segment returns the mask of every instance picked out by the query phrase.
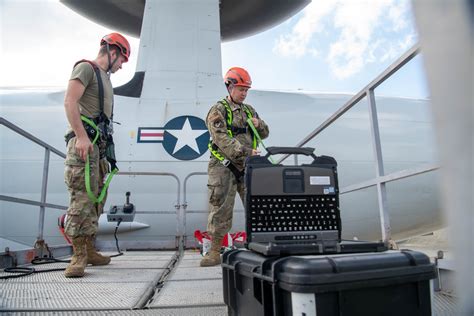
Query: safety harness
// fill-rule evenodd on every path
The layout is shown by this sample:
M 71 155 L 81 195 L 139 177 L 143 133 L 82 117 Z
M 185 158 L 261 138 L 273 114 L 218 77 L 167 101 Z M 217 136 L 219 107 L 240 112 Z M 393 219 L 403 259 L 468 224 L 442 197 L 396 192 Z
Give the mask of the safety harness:
M 119 170 L 116 165 L 117 162 L 115 156 L 114 144 L 112 135 L 111 126 L 113 114 L 113 104 L 112 107 L 112 115 L 110 121 L 104 112 L 104 89 L 100 71 L 97 65 L 91 61 L 83 59 L 77 62 L 74 67 L 83 62 L 89 63 L 92 67 L 95 73 L 98 83 L 100 112 L 99 116 L 94 118 L 89 118 L 83 115 L 81 117 L 85 131 L 94 145 L 98 142 L 106 142 L 105 156 L 111 167 L 111 171 L 108 176 L 102 189 L 102 190 L 97 198 L 91 190 L 90 179 L 90 167 L 89 154 L 87 155 L 85 169 L 85 183 L 86 189 L 89 199 L 95 203 L 100 203 L 104 198 L 112 178 Z M 66 146 L 68 144 L 69 140 L 76 136 L 73 130 L 65 135 Z M 104 158 L 101 153 L 100 159 Z
M 244 174 L 243 171 L 241 171 L 228 159 L 220 153 L 218 146 L 210 139 L 208 146 L 209 150 L 213 156 L 217 159 L 232 172 L 239 182 Z M 225 98 L 218 102 L 224 106 L 226 110 L 225 117 L 226 123 L 227 133 L 232 139 L 236 135 L 240 134 L 244 134 L 248 131 L 248 127 L 237 127 L 232 125 L 233 121 L 233 116 L 232 109 Z M 253 136 L 252 149 L 256 149 L 258 144 L 257 141 L 257 137 L 252 129 L 250 130 Z M 251 112 L 247 106 L 243 104 L 243 108 L 246 114 L 248 119 L 251 119 L 253 116 Z

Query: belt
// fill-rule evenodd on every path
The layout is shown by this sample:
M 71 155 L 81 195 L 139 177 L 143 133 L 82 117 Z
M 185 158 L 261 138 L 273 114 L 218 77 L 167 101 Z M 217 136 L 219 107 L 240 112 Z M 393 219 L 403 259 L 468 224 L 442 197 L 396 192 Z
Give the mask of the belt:
M 240 182 L 242 177 L 244 176 L 244 172 L 239 170 L 230 160 L 226 159 L 222 160 L 221 163 L 225 166 L 233 173 L 236 178 L 237 181 Z

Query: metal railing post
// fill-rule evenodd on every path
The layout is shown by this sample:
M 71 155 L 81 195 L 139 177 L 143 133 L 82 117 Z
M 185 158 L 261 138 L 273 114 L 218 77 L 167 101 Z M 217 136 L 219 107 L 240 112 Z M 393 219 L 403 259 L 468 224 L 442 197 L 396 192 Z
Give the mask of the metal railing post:
M 186 219 L 187 201 L 187 189 L 186 191 L 187 186 L 187 182 L 190 177 L 197 175 L 207 175 L 207 172 L 192 172 L 185 177 L 183 184 L 183 205 L 182 203 L 183 211 L 183 242 L 186 243 Z
M 40 202 L 41 202 L 39 218 L 38 231 L 38 235 L 37 240 L 43 240 L 44 223 L 45 213 L 45 207 L 47 191 L 48 178 L 49 170 L 50 150 L 47 148 L 45 148 L 44 162 L 43 169 L 42 185 L 41 192 L 41 198 Z
M 182 223 L 183 216 L 181 208 L 181 205 L 178 200 L 177 204 L 175 206 L 177 217 L 177 228 L 176 226 L 177 235 L 176 239 L 179 252 L 182 253 L 184 250 L 184 245 L 183 247 L 184 239 L 182 229 L 181 227 L 183 226 Z
M 371 127 L 371 135 L 375 161 L 377 193 L 381 226 L 382 239 L 388 246 L 388 243 L 391 238 L 391 229 L 387 203 L 385 182 L 379 180 L 384 174 L 384 168 L 381 145 L 375 97 L 374 89 L 368 89 L 366 93 L 368 98 L 368 105 Z

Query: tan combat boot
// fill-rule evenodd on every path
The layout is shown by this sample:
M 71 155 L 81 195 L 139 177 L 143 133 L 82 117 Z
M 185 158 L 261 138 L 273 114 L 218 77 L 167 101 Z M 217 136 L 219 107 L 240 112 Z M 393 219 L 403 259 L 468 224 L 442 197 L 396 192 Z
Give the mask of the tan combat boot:
M 87 260 L 87 264 L 91 264 L 97 266 L 110 264 L 111 258 L 107 256 L 104 256 L 96 251 L 95 246 L 95 236 L 87 236 L 86 239 Z
M 221 260 L 220 253 L 222 238 L 216 238 L 212 238 L 211 248 L 209 252 L 204 257 L 201 261 L 200 264 L 201 267 L 206 267 L 215 266 L 221 264 Z
M 65 277 L 83 277 L 85 268 L 87 264 L 86 240 L 86 237 L 82 236 L 78 237 L 72 239 L 73 251 L 73 255 L 70 262 L 65 271 Z

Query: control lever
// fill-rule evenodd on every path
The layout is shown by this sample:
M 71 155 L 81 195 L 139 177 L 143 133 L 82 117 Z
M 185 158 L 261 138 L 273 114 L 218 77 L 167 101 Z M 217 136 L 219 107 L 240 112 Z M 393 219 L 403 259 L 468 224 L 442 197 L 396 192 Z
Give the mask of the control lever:
M 126 192 L 126 202 L 123 207 L 123 212 L 129 214 L 133 212 L 135 207 L 133 206 L 135 205 L 131 204 L 129 200 L 130 196 L 130 192 Z
M 134 220 L 135 212 L 135 208 L 134 204 L 130 203 L 130 192 L 126 192 L 126 199 L 125 204 L 121 205 L 112 205 L 109 210 L 107 214 L 107 220 L 110 222 L 131 222 Z

